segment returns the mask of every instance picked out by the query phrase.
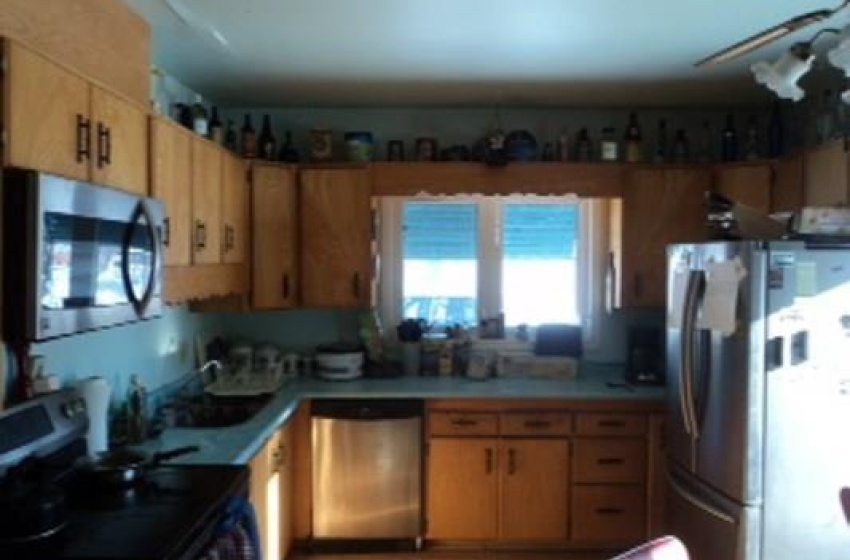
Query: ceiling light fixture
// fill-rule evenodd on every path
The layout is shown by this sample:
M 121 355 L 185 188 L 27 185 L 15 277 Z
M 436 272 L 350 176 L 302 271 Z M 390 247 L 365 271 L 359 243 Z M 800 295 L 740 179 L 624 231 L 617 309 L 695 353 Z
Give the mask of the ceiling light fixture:
M 811 48 L 811 43 L 796 43 L 773 64 L 762 61 L 752 64 L 751 69 L 757 82 L 764 85 L 776 93 L 780 98 L 800 101 L 805 95 L 804 90 L 797 85 L 797 81 L 810 69 L 815 58 Z

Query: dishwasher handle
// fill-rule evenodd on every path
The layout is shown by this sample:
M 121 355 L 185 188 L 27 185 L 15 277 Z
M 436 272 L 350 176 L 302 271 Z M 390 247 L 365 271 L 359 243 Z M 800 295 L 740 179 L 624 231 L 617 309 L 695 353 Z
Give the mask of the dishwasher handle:
M 361 421 L 371 421 L 418 418 L 423 417 L 424 405 L 422 399 L 319 399 L 313 401 L 311 413 L 314 418 L 318 418 Z

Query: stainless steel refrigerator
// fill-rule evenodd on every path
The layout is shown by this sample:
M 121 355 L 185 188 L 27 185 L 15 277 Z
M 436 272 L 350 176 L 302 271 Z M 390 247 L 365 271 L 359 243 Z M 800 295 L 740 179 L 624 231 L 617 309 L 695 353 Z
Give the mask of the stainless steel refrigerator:
M 850 249 L 797 241 L 765 242 L 745 241 L 668 246 L 667 357 L 668 387 L 668 472 L 669 476 L 668 529 L 684 540 L 694 560 L 850 560 L 850 521 L 843 512 L 839 497 L 842 488 L 850 487 Z

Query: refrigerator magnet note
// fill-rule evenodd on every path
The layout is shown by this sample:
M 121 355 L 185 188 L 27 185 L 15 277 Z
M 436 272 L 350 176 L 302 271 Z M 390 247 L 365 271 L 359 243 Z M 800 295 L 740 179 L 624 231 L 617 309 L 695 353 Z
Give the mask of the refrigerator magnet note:
M 736 309 L 740 283 L 742 279 L 746 277 L 747 271 L 738 257 L 730 261 L 708 263 L 706 270 L 706 285 L 698 327 L 720 332 L 725 335 L 733 335 L 736 329 Z

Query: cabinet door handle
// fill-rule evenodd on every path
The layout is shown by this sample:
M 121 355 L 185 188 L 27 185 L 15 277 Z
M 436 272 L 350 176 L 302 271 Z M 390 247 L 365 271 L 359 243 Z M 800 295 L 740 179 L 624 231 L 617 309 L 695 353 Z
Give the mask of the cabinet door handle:
M 511 475 L 515 474 L 517 465 L 516 464 L 516 452 L 512 447 L 508 451 L 508 474 Z
M 196 223 L 196 231 L 195 240 L 196 251 L 203 251 L 206 247 L 206 235 L 205 222 L 198 220 Z
M 542 420 L 526 420 L 523 425 L 527 428 L 534 429 L 540 429 L 549 428 L 553 425 L 550 421 Z
M 162 242 L 164 246 L 168 247 L 170 244 L 170 218 L 166 216 L 163 220 L 163 229 Z
M 109 129 L 99 121 L 97 127 L 97 144 L 98 148 L 97 161 L 97 167 L 101 168 L 110 163 L 108 151 L 109 149 Z
M 354 273 L 352 277 L 352 295 L 357 299 L 360 295 L 360 282 L 359 273 Z
M 626 423 L 622 420 L 600 420 L 597 425 L 600 427 L 609 428 L 620 428 L 625 427 Z
M 608 457 L 605 457 L 597 459 L 597 464 L 602 465 L 621 465 L 625 463 L 625 460 L 622 458 Z
M 284 274 L 282 278 L 282 293 L 284 301 L 289 299 L 290 286 L 289 288 L 289 278 L 288 274 Z
M 453 426 L 462 428 L 476 426 L 479 421 L 465 418 L 458 418 L 460 419 L 455 419 L 450 422 Z
M 493 449 L 489 447 L 485 449 L 485 472 L 488 474 L 492 474 L 494 467 L 494 454 Z
M 111 127 L 106 127 L 105 142 L 105 163 L 111 166 Z
M 623 513 L 623 511 L 621 508 L 609 507 L 605 507 L 601 508 L 598 508 L 595 510 L 597 514 L 602 515 L 619 515 Z
M 234 231 L 233 227 L 229 225 L 224 225 L 224 251 L 229 252 L 233 249 L 235 245 L 234 240 Z
M 82 114 L 77 114 L 77 139 L 76 156 L 77 162 L 82 162 L 90 158 L 90 137 L 91 123 L 90 119 L 84 118 Z

